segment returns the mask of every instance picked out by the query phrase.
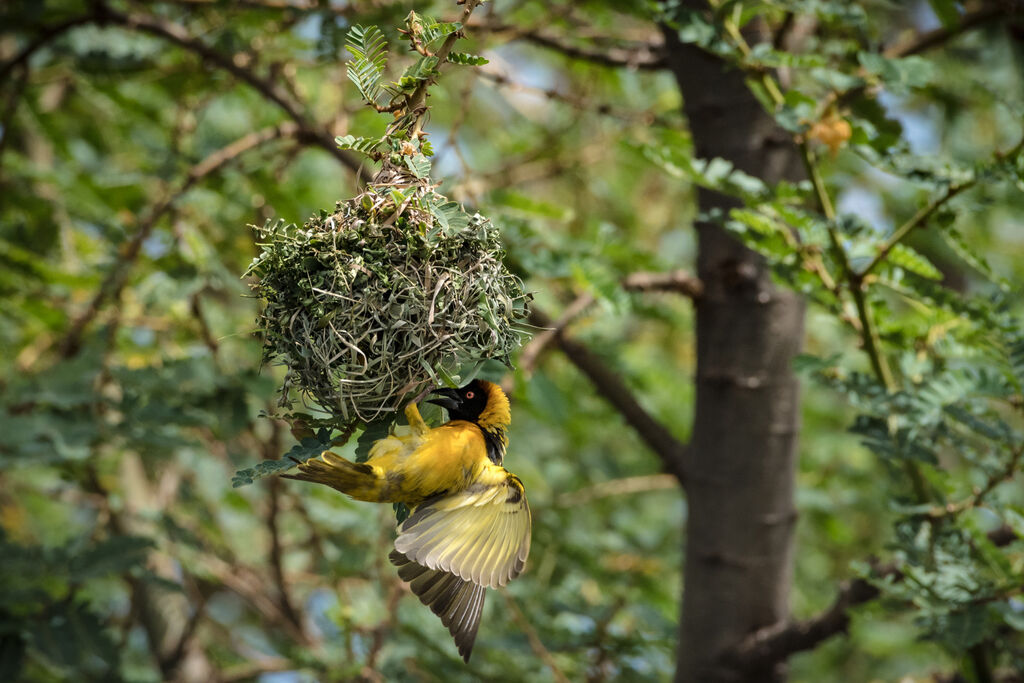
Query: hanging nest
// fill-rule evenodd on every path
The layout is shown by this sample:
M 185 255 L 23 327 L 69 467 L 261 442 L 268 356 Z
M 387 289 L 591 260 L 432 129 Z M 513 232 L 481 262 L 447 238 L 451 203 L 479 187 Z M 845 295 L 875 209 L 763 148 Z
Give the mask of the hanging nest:
M 343 425 L 370 421 L 387 411 L 394 411 L 429 384 L 441 384 L 466 367 L 492 358 L 508 363 L 511 352 L 519 346 L 529 298 L 520 279 L 504 266 L 498 232 L 490 221 L 435 192 L 427 177 L 388 163 L 363 193 L 309 219 L 302 228 L 279 221 L 259 229 L 262 251 L 246 273 L 256 278 L 251 287 L 266 303 L 257 323 L 265 335 L 265 358 L 288 367 L 281 403 L 288 405 L 294 388 L 304 400 L 311 399 Z

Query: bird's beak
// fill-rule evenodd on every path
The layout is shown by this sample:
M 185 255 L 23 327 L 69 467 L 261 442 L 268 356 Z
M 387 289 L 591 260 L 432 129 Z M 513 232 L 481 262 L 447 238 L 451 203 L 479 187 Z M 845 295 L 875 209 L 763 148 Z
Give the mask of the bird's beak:
M 435 391 L 434 394 L 441 397 L 428 400 L 426 402 L 441 406 L 449 411 L 458 409 L 461 405 L 460 397 L 456 389 L 445 388 Z

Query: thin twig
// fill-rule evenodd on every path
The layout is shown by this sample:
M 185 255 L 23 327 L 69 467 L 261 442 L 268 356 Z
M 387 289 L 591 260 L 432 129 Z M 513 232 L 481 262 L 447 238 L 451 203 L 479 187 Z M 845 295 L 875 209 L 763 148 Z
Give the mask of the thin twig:
M 589 112 L 623 121 L 645 125 L 652 125 L 665 124 L 652 111 L 634 111 L 616 108 L 609 104 L 592 102 L 580 97 L 564 93 L 554 88 L 544 88 L 526 85 L 512 80 L 504 74 L 492 70 L 482 69 L 477 72 L 481 77 L 492 82 L 497 86 L 516 92 L 535 94 L 548 100 L 561 103 L 581 111 Z
M 84 311 L 77 316 L 58 345 L 61 354 L 65 357 L 77 356 L 85 329 L 96 316 L 108 300 L 117 298 L 126 283 L 127 273 L 141 252 L 142 245 L 149 236 L 157 223 L 173 206 L 183 196 L 201 179 L 217 171 L 244 153 L 276 139 L 297 134 L 300 129 L 296 123 L 288 121 L 244 136 L 211 154 L 190 169 L 178 188 L 168 194 L 150 209 L 140 222 L 138 229 L 131 239 L 121 248 L 117 259 Z
M 663 490 L 674 490 L 679 488 L 679 480 L 672 474 L 654 474 L 614 479 L 589 486 L 585 488 L 559 495 L 554 501 L 555 507 L 573 507 L 586 504 L 602 498 Z
M 93 22 L 97 19 L 96 14 L 86 14 L 71 18 L 59 23 L 43 27 L 41 33 L 12 58 L 0 65 L 0 82 L 3 82 L 14 68 L 25 63 L 35 52 L 73 28 Z
M 700 279 L 683 270 L 678 269 L 666 272 L 652 272 L 642 271 L 633 273 L 625 277 L 622 282 L 623 289 L 634 292 L 673 292 L 682 294 L 694 300 L 699 299 L 703 293 L 703 284 Z
M 20 70 L 19 75 L 14 84 L 5 106 L 2 116 L 0 116 L 0 150 L 0 171 L 2 171 L 2 158 L 8 141 L 11 137 L 11 129 L 14 117 L 17 107 L 28 81 L 29 73 L 27 66 L 23 66 Z
M 226 667 L 220 672 L 217 680 L 221 683 L 234 683 L 238 681 L 250 681 L 257 678 L 263 673 L 269 673 L 293 670 L 297 667 L 293 659 L 278 657 L 261 657 L 261 658 Z
M 273 476 L 268 483 L 269 493 L 269 505 L 266 521 L 270 536 L 269 562 L 282 614 L 300 631 L 304 631 L 303 621 L 291 598 L 283 567 L 283 559 L 284 551 L 279 527 L 280 499 L 282 483 L 279 478 Z M 275 455 L 280 452 L 279 439 L 280 430 L 277 421 L 273 422 L 274 436 L 269 440 L 265 450 Z
M 930 517 L 937 518 L 949 517 L 980 506 L 984 503 L 986 498 L 1000 485 L 1014 478 L 1018 471 L 1018 467 L 1024 457 L 1024 445 L 1014 448 L 1009 460 L 1003 468 L 989 476 L 984 486 L 975 490 L 972 495 L 959 502 L 937 507 L 928 512 Z
M 589 348 L 560 331 L 555 336 L 558 345 L 569 360 L 588 378 L 598 391 L 623 417 L 639 436 L 659 457 L 665 470 L 676 477 L 685 488 L 685 466 L 687 446 L 672 435 L 668 428 L 643 408 L 621 378 L 615 373 Z M 531 324 L 544 328 L 552 327 L 552 320 L 538 308 L 533 307 L 530 317 Z
M 985 6 L 980 9 L 968 12 L 961 16 L 955 25 L 941 27 L 915 35 L 912 39 L 892 45 L 883 50 L 883 56 L 890 58 L 896 58 L 914 55 L 945 44 L 955 37 L 975 27 L 988 22 L 1005 14 L 1007 7 L 1003 3 L 995 2 Z
M 662 273 L 642 271 L 630 274 L 621 281 L 621 285 L 625 290 L 638 293 L 675 292 L 696 300 L 703 294 L 703 283 L 697 278 L 682 269 Z M 551 327 L 538 332 L 524 348 L 518 359 L 519 368 L 527 373 L 532 372 L 544 351 L 551 345 L 557 335 L 567 327 L 596 301 L 592 294 L 586 293 L 581 295 L 565 308 L 558 320 Z
M 350 3 L 340 4 L 319 2 L 315 0 L 233 0 L 228 6 L 221 0 L 155 0 L 162 4 L 170 2 L 188 7 L 222 9 L 233 6 L 251 9 L 262 9 L 284 11 L 330 13 L 336 16 L 350 18 L 355 14 L 355 7 Z M 144 0 L 148 4 L 153 4 L 154 0 Z
M 865 277 L 887 258 L 892 249 L 898 244 L 914 229 L 924 226 L 928 219 L 940 208 L 959 193 L 976 182 L 975 179 L 964 183 L 949 185 L 944 193 L 920 209 L 909 219 L 895 230 L 885 242 L 881 245 L 873 258 L 859 273 L 860 277 Z
M 559 683 L 569 683 L 569 680 L 560 669 L 551 654 L 540 639 L 536 631 L 525 616 L 512 596 L 505 589 L 501 592 L 514 622 L 523 631 L 534 654 L 550 669 L 555 680 Z
M 272 80 L 261 77 L 252 70 L 238 64 L 229 56 L 222 53 L 189 34 L 184 27 L 157 17 L 138 14 L 126 14 L 104 6 L 95 16 L 96 21 L 118 25 L 162 38 L 196 54 L 204 61 L 226 71 L 255 89 L 261 95 L 284 111 L 300 129 L 294 135 L 299 140 L 322 148 L 351 170 L 359 174 L 363 174 L 360 161 L 350 154 L 339 149 L 332 136 L 326 131 L 315 126 L 292 99 L 280 90 Z
M 625 47 L 604 47 L 597 49 L 570 44 L 559 39 L 542 33 L 538 30 L 525 29 L 507 24 L 481 22 L 472 26 L 495 34 L 508 33 L 515 39 L 521 39 L 538 46 L 558 52 L 567 57 L 600 65 L 616 68 L 621 67 L 644 70 L 659 70 L 667 67 L 667 59 L 664 46 L 659 43 L 639 43 Z
M 721 654 L 722 662 L 728 662 L 731 669 L 738 669 L 742 671 L 762 671 L 772 664 L 784 661 L 794 654 L 813 649 L 822 642 L 836 635 L 846 632 L 850 622 L 849 609 L 873 600 L 881 594 L 880 590 L 865 579 L 859 578 L 842 584 L 833 604 L 815 617 L 799 621 L 785 621 L 758 630 Z M 1017 535 L 1008 527 L 1001 527 L 987 534 L 988 541 L 1001 548 L 1018 539 Z M 905 576 L 895 564 L 875 568 L 873 575 L 880 579 L 902 580 Z
M 858 273 L 862 278 L 868 274 L 884 261 L 893 248 L 915 229 L 925 227 L 928 221 L 938 210 L 961 192 L 975 185 L 980 177 L 976 175 L 969 180 L 955 184 L 950 184 L 943 193 L 921 208 L 909 219 L 899 226 L 882 245 L 871 261 Z M 1012 148 L 1004 152 L 997 152 L 995 156 L 997 160 L 1016 157 L 1024 148 L 1024 136 Z
M 537 333 L 523 349 L 518 360 L 518 368 L 528 375 L 534 370 L 541 356 L 556 339 L 557 335 L 561 334 L 564 329 L 596 301 L 592 294 L 586 293 L 578 297 L 564 309 L 560 317 L 548 327 Z
M 218 357 L 219 345 L 217 340 L 213 335 L 204 314 L 201 299 L 201 294 L 198 290 L 190 298 L 190 307 L 192 316 L 195 318 L 199 327 L 200 337 L 214 359 Z

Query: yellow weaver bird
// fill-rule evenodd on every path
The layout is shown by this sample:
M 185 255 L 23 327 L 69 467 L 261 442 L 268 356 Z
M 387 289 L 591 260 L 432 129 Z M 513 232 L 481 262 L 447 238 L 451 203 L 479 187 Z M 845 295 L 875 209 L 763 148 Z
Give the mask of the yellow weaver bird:
M 510 423 L 510 405 L 499 385 L 476 379 L 460 389 L 443 389 L 434 393 L 441 397 L 428 401 L 448 409 L 449 422 L 431 429 L 422 418 L 415 402 L 404 410 L 411 431 L 401 435 L 394 433 L 375 442 L 365 463 L 355 463 L 328 451 L 299 465 L 300 473 L 290 478 L 325 484 L 361 501 L 407 504 L 412 514 L 401 524 L 390 559 L 416 596 L 438 616 L 454 638 L 460 655 L 468 662 L 476 636 L 485 597 L 485 587 L 498 588 L 522 573 L 530 549 L 531 515 L 521 480 L 501 466 L 507 445 L 506 430 Z

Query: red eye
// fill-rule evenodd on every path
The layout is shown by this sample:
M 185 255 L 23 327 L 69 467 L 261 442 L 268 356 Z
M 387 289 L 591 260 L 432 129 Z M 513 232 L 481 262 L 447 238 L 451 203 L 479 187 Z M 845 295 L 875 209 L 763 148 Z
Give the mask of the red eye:
M 470 391 L 465 394 L 466 399 L 473 399 L 475 396 L 475 392 L 471 391 Z

